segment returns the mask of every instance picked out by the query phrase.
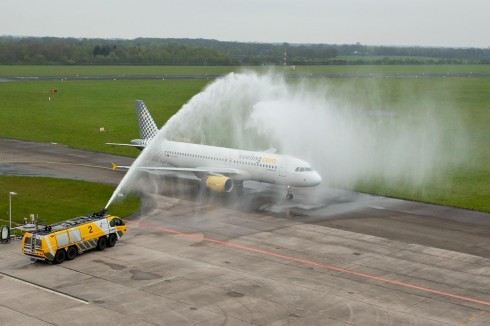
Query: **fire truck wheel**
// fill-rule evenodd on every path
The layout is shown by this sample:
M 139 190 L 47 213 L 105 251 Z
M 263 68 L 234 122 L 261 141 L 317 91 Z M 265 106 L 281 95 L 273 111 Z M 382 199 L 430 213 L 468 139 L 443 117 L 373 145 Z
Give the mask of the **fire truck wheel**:
M 56 264 L 60 264 L 64 262 L 66 258 L 66 251 L 63 249 L 59 249 L 58 251 L 57 249 L 53 262 Z
M 70 246 L 67 250 L 66 255 L 66 259 L 69 260 L 75 259 L 78 253 L 77 250 L 78 249 L 74 246 Z
M 116 242 L 117 242 L 117 238 L 116 234 L 113 233 L 109 235 L 107 245 L 108 247 L 112 247 L 115 246 Z
M 103 237 L 100 237 L 97 243 L 97 250 L 101 251 L 105 249 L 107 246 L 107 238 L 105 236 L 101 236 Z

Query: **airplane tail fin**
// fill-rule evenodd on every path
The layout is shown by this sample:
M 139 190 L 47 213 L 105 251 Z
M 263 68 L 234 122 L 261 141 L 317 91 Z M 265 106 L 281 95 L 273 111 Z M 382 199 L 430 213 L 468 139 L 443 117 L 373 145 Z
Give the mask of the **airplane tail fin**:
M 158 128 L 147 108 L 143 101 L 139 100 L 136 100 L 135 104 L 138 122 L 139 128 L 140 139 L 144 141 L 148 141 L 154 137 L 155 137 L 158 131 Z

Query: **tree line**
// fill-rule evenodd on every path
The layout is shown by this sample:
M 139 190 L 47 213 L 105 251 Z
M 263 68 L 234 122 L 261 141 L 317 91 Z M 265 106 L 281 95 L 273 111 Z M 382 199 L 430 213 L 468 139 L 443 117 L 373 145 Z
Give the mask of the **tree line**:
M 49 64 L 110 65 L 277 65 L 352 64 L 400 64 L 443 63 L 490 63 L 490 49 L 474 48 L 402 47 L 368 46 L 359 44 L 343 45 L 314 44 L 261 43 L 227 42 L 203 39 L 171 39 L 139 38 L 131 40 L 112 39 L 64 38 L 45 37 L 41 38 L 31 37 L 13 37 L 5 36 L 0 38 L 0 64 L 29 64 L 44 65 Z M 371 56 L 384 57 L 372 60 Z

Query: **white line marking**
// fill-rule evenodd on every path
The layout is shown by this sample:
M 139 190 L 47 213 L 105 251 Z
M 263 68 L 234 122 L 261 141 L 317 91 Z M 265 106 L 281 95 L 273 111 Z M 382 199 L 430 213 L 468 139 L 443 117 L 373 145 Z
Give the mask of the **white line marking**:
M 67 298 L 68 298 L 83 304 L 90 304 L 90 302 L 61 292 L 49 289 L 49 288 L 32 283 L 28 281 L 23 280 L 16 277 L 11 276 L 7 274 L 0 272 L 0 274 L 4 276 L 19 282 L 25 284 L 41 290 Z

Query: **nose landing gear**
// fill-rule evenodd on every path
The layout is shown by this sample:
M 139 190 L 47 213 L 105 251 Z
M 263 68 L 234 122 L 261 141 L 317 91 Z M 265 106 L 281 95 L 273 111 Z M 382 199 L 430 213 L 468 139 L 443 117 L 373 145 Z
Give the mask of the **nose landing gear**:
M 292 188 L 291 186 L 287 186 L 289 187 L 286 189 L 288 189 L 286 197 L 287 200 L 292 200 L 294 196 L 293 196 L 292 192 Z

